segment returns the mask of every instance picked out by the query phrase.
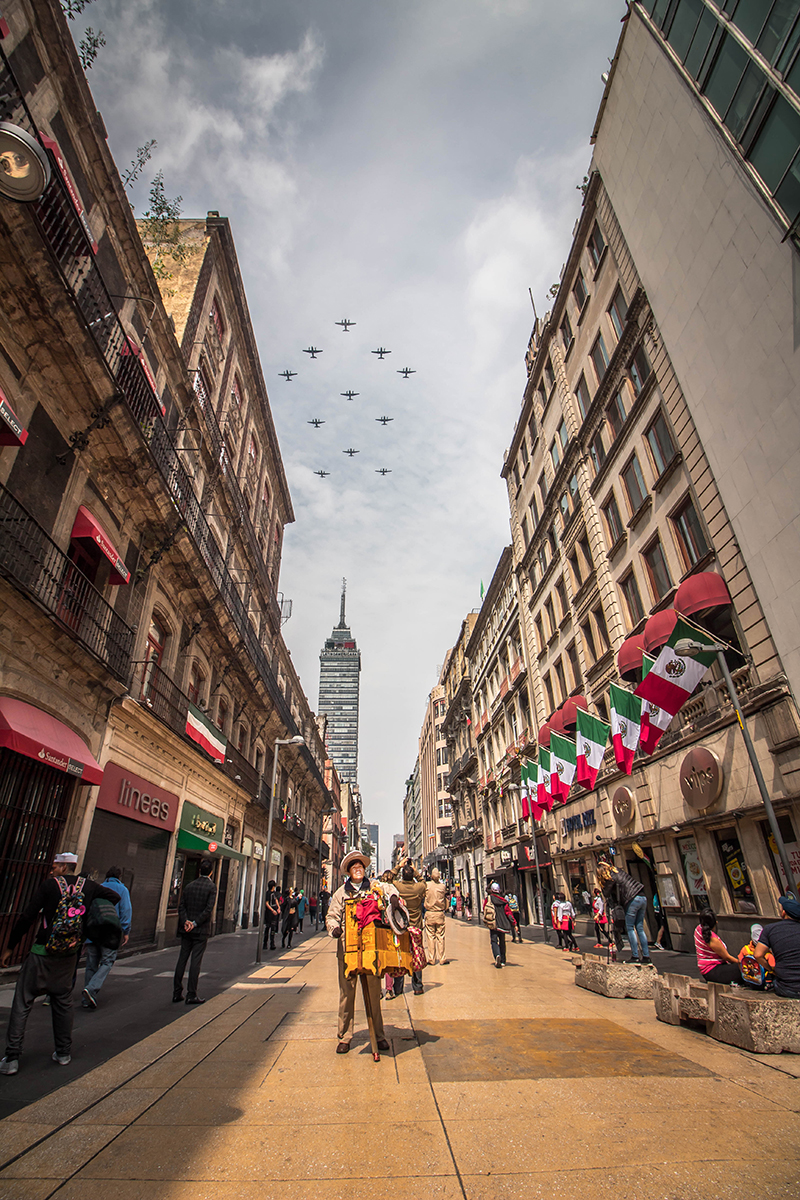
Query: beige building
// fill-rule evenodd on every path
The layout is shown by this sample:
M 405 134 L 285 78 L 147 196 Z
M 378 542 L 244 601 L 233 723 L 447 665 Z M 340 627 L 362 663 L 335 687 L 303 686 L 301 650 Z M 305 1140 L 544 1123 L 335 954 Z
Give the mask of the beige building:
M 453 830 L 452 834 L 453 880 L 463 895 L 471 897 L 473 906 L 480 910 L 483 898 L 483 813 L 478 791 L 478 772 L 477 749 L 472 718 L 473 702 L 470 664 L 466 650 L 479 613 L 472 611 L 465 617 L 442 677 L 446 706 L 442 729 L 447 742 L 450 770 L 448 786 L 451 796 Z
M 449 873 L 450 840 L 452 828 L 451 801 L 448 785 L 449 772 L 447 740 L 443 730 L 443 721 L 447 706 L 444 688 L 441 681 L 447 668 L 446 662 L 440 675 L 440 681 L 429 694 L 419 740 L 419 798 L 422 864 L 426 870 L 436 866 L 444 873 Z

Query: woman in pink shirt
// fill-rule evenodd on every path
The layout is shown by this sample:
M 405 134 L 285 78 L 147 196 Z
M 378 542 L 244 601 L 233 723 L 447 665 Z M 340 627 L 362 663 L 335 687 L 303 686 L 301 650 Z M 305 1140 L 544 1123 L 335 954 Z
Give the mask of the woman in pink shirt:
M 696 927 L 694 935 L 698 966 L 704 980 L 720 984 L 741 983 L 740 965 L 738 959 L 729 953 L 725 944 L 715 933 L 716 917 L 712 910 L 706 909 L 699 914 L 700 924 Z

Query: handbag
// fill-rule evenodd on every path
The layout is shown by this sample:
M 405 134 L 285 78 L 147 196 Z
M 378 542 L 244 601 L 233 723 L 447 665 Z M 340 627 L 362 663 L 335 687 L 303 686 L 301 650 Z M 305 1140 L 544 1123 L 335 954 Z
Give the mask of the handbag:
M 421 971 L 426 967 L 427 963 L 423 942 L 422 930 L 414 926 L 409 926 L 409 933 L 411 937 L 412 953 L 412 971 Z

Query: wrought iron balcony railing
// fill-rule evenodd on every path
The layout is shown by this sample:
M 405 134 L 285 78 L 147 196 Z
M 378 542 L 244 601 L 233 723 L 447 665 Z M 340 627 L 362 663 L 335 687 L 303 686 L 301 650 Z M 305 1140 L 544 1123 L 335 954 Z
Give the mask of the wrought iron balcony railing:
M 134 633 L 78 567 L 56 544 L 5 487 L 0 486 L 0 574 L 38 603 L 63 628 L 96 658 L 100 660 L 119 681 L 127 682 Z

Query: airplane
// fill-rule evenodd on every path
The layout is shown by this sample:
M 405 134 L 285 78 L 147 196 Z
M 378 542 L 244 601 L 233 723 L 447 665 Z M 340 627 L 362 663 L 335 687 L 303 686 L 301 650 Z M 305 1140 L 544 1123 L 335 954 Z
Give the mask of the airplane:
M 313 473 L 317 475 L 321 478 L 327 477 L 330 473 L 323 470 L 318 470 Z
M 288 381 L 291 381 L 292 378 L 297 375 L 297 372 L 292 372 L 288 369 L 283 372 L 279 374 Z
M 312 358 L 316 358 L 319 353 L 322 353 L 322 350 L 312 346 L 308 348 L 303 350 L 303 352 L 309 354 Z
M 401 374 L 406 380 L 410 375 L 417 372 L 408 367 L 404 367 L 396 372 Z
M 390 418 L 387 416 L 382 416 L 375 419 L 377 423 L 378 422 L 385 426 L 390 422 L 394 420 L 394 418 Z
M 326 423 L 321 419 L 313 419 L 307 422 L 308 423 L 316 428 L 320 428 L 321 424 Z
M 343 328 L 343 331 L 348 332 L 350 327 L 355 326 L 356 322 L 354 322 L 348 319 L 344 319 L 334 323 Z
M 350 448 L 341 452 L 345 454 L 352 458 L 356 453 L 357 455 L 361 451 Z
M 372 353 L 378 355 L 381 360 L 383 360 L 384 356 L 391 353 L 391 351 L 381 347 L 372 351 Z
M 360 394 L 355 392 L 351 390 L 339 394 L 344 397 L 349 401 L 351 401 Z
M 377 473 L 384 476 L 391 472 L 391 469 L 382 468 L 380 469 L 376 469 L 375 473 Z

